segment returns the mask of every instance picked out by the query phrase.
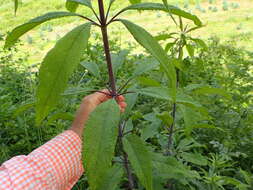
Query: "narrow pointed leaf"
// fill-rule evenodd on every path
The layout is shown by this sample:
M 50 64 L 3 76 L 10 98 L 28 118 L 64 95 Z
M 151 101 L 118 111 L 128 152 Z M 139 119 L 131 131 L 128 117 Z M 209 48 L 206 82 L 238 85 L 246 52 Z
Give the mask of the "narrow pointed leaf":
M 66 12 L 51 12 L 41 16 L 37 17 L 31 20 L 26 23 L 19 26 L 12 30 L 12 32 L 7 36 L 5 44 L 5 48 L 8 48 L 12 46 L 21 36 L 35 27 L 47 21 L 58 18 L 70 16 L 81 16 L 79 15 L 74 13 Z
M 61 113 L 57 113 L 52 115 L 47 122 L 48 125 L 52 124 L 53 122 L 60 119 L 63 120 L 73 121 L 74 119 L 74 115 L 70 113 L 62 112 Z
M 100 72 L 99 68 L 97 64 L 93 62 L 88 62 L 82 61 L 84 62 L 79 63 L 84 67 L 95 76 L 95 77 L 100 78 Z
M 159 3 L 141 3 L 137 4 L 131 5 L 123 9 L 123 11 L 132 10 L 157 10 L 164 11 L 171 14 L 175 15 L 180 16 L 183 18 L 185 18 L 191 20 L 196 24 L 194 25 L 201 26 L 202 24 L 202 23 L 199 18 L 195 15 L 189 13 L 177 7 L 170 5 L 169 4 L 166 8 L 163 4 Z
M 122 176 L 123 176 L 123 171 L 124 173 L 122 166 L 118 165 L 115 165 L 107 171 L 103 179 L 101 184 L 98 188 L 98 190 L 115 190 L 117 186 L 120 181 Z
M 67 2 L 71 2 L 78 5 L 78 4 L 86 6 L 90 8 L 92 7 L 91 0 L 67 0 Z
M 150 154 L 144 142 L 138 136 L 134 135 L 127 135 L 123 140 L 124 150 L 127 152 L 131 165 L 133 168 L 142 185 L 147 189 L 145 190 L 153 190 L 153 186 L 152 169 L 152 159 Z
M 119 107 L 115 100 L 112 99 L 100 105 L 94 110 L 90 116 L 85 128 L 84 136 L 83 137 L 84 141 L 83 152 L 83 163 L 85 167 L 88 178 L 88 181 L 90 185 L 91 190 L 98 190 L 98 187 L 103 184 L 103 179 L 107 176 L 106 172 L 111 168 L 111 164 L 114 153 L 117 138 L 117 134 L 120 115 Z
M 129 31 L 140 45 L 141 45 L 150 53 L 160 62 L 161 66 L 164 70 L 166 75 L 170 80 L 173 94 L 173 99 L 175 99 L 176 93 L 176 74 L 174 66 L 171 62 L 170 64 L 166 53 L 156 40 L 147 31 L 141 27 L 130 22 L 131 21 L 123 20 L 119 20 L 124 24 Z
M 50 50 L 44 59 L 40 68 L 39 75 L 39 85 L 37 91 L 36 121 L 38 125 L 46 116 L 49 112 L 58 102 L 67 85 L 68 79 L 78 64 L 80 60 L 81 56 L 87 45 L 90 34 L 91 23 L 87 23 L 77 27 L 67 34 L 61 39 L 56 43 L 55 47 Z

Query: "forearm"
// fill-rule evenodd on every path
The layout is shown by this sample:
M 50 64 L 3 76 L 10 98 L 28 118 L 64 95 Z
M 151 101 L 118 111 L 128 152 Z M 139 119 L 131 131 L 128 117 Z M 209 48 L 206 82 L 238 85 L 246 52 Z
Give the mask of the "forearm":
M 27 156 L 17 156 L 6 162 L 0 167 L 0 188 L 7 187 L 3 189 L 14 189 L 21 190 L 31 189 L 32 186 L 37 187 L 47 187 L 47 189 L 53 189 L 66 190 L 71 189 L 83 173 L 83 169 L 81 159 L 81 140 L 77 134 L 70 130 L 68 130 L 48 142 L 35 150 Z

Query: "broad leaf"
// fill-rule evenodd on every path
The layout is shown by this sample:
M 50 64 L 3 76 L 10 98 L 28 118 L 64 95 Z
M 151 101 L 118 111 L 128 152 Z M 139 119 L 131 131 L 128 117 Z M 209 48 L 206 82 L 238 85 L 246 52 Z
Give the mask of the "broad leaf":
M 98 65 L 96 63 L 92 62 L 88 62 L 82 61 L 80 64 L 84 67 L 96 77 L 98 78 L 102 77 L 100 75 L 100 71 Z
M 12 30 L 12 32 L 8 35 L 6 39 L 5 46 L 3 47 L 7 48 L 11 47 L 21 36 L 30 30 L 44 22 L 54 19 L 69 16 L 81 16 L 79 15 L 74 13 L 66 12 L 51 12 L 41 16 L 37 17 L 31 20 L 26 23 L 19 26 Z
M 171 80 L 171 84 L 173 95 L 173 99 L 175 99 L 176 93 L 176 74 L 175 69 L 173 64 L 169 63 L 169 60 L 166 53 L 163 49 L 158 43 L 146 30 L 141 27 L 130 22 L 126 20 L 120 20 L 126 27 L 140 45 L 141 45 L 159 61 L 167 76 Z
M 123 176 L 123 171 L 124 173 L 122 166 L 118 165 L 115 164 L 113 167 L 108 170 L 107 171 L 103 179 L 101 184 L 100 185 L 97 189 L 100 190 L 115 190 L 117 186 L 120 181 L 122 176 Z
M 158 118 L 162 120 L 163 124 L 167 126 L 167 127 L 171 125 L 173 122 L 173 118 L 169 112 L 165 111 L 162 113 L 157 115 Z
M 92 7 L 91 0 L 67 0 L 67 2 L 71 2 L 78 5 L 78 4 L 86 6 L 90 8 Z
M 138 136 L 134 135 L 129 135 L 125 137 L 124 136 L 123 141 L 124 149 L 128 155 L 129 159 L 130 162 L 134 170 L 142 185 L 148 190 L 152 190 L 153 188 L 152 169 L 151 156 L 145 145 L 145 144 Z
M 118 104 L 112 99 L 98 106 L 91 114 L 86 124 L 85 131 L 83 137 L 84 141 L 83 152 L 83 163 L 85 167 L 88 178 L 88 181 L 90 185 L 91 190 L 98 190 L 98 187 L 104 183 L 103 179 L 108 175 L 107 172 L 111 167 L 111 163 L 113 158 L 117 137 L 118 126 L 119 122 L 120 114 Z
M 37 91 L 36 121 L 38 125 L 46 116 L 49 112 L 58 102 L 67 85 L 68 79 L 78 64 L 81 58 L 83 52 L 87 46 L 88 40 L 90 35 L 90 31 L 91 23 L 87 23 L 77 27 L 67 34 L 61 39 L 57 42 L 54 48 L 49 51 L 44 59 L 40 68 L 39 75 L 39 85 Z
M 182 16 L 180 17 L 185 18 L 193 21 L 197 26 L 201 26 L 202 24 L 202 23 L 199 18 L 195 15 L 193 15 L 177 7 L 170 5 L 169 4 L 167 8 L 162 4 L 158 3 L 141 3 L 137 4 L 131 5 L 123 9 L 123 11 L 130 10 L 158 10 L 167 12 L 171 14 L 177 15 L 178 16 Z
M 208 163 L 206 158 L 200 154 L 198 153 L 190 153 L 185 152 L 181 153 L 181 156 L 185 161 L 190 162 L 197 165 L 204 166 L 208 164 L 206 163 Z

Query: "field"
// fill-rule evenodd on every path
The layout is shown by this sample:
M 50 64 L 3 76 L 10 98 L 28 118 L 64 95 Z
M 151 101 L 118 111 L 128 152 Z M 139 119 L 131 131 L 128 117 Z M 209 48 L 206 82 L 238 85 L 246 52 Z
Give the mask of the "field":
M 250 50 L 253 50 L 253 44 L 249 41 L 252 39 L 253 33 L 251 29 L 253 28 L 253 5 L 251 0 L 238 0 L 228 1 L 228 6 L 227 10 L 223 10 L 223 5 L 222 0 L 217 0 L 211 4 L 206 1 L 199 1 L 199 5 L 194 1 L 171 1 L 173 4 L 183 8 L 188 7 L 186 9 L 199 16 L 205 25 L 205 26 L 193 35 L 206 39 L 212 36 L 218 36 L 224 41 L 232 39 L 238 39 L 237 45 Z M 55 42 L 58 39 L 82 20 L 69 17 L 60 21 L 52 21 L 39 27 L 23 37 L 23 41 L 28 52 L 30 52 L 31 56 L 28 61 L 32 64 L 40 61 L 43 56 L 46 52 Z M 2 21 L 0 28 L 0 32 L 3 33 L 10 31 L 20 23 L 24 23 L 30 19 L 50 11 L 65 11 L 64 3 L 62 1 L 52 0 L 48 4 L 45 0 L 39 2 L 24 0 L 20 7 L 16 16 L 13 14 L 13 3 L 6 0 L 0 0 L 0 17 Z M 121 17 L 128 18 L 144 27 L 154 35 L 162 31 L 173 31 L 173 24 L 171 20 L 169 22 L 167 14 L 155 11 L 151 14 L 146 12 L 141 12 L 137 14 L 134 12 L 128 12 Z M 124 39 L 128 39 L 130 37 L 124 29 L 122 25 L 116 23 L 115 30 L 120 32 L 113 32 L 112 39 L 116 33 L 116 37 L 121 38 L 124 45 Z M 91 15 L 91 11 L 85 8 L 79 10 L 79 12 Z M 127 1 L 119 0 L 121 7 L 123 7 L 128 4 Z M 237 6 L 232 7 L 232 3 L 239 5 Z M 146 24 L 146 22 L 151 20 L 153 21 Z M 112 7 L 114 11 L 116 7 Z M 112 12 L 114 15 L 115 11 Z
M 0 164 L 18 155 L 26 155 L 69 128 L 83 138 L 80 154 L 85 171 L 72 189 L 77 190 L 237 190 L 253 190 L 253 36 L 253 0 L 168 0 L 168 6 L 165 0 L 99 0 L 99 7 L 95 0 L 18 0 L 18 10 L 14 15 L 14 0 L 0 0 Z M 103 1 L 107 10 L 109 2 L 113 3 L 109 16 L 111 17 L 124 7 L 129 6 L 133 9 L 122 14 L 107 27 L 103 11 Z M 60 18 L 58 13 L 38 18 L 35 23 L 58 17 L 27 31 L 34 23 L 30 22 L 20 27 L 18 32 L 13 29 L 35 17 L 54 11 L 65 11 L 64 15 L 72 16 Z M 83 17 L 72 17 L 75 13 L 82 14 L 96 20 L 89 2 L 92 2 L 95 12 L 100 12 L 101 24 L 84 24 Z M 60 152 L 55 162 L 62 165 L 64 155 Z M 68 167 L 61 166 L 64 171 L 72 172 L 77 166 Z M 65 145 L 64 151 L 70 151 L 69 146 Z M 83 99 L 88 94 L 96 94 Z M 81 111 L 77 112 L 82 101 Z M 3 184 L 0 178 L 0 190 Z M 21 32 L 26 33 L 18 38 Z M 111 99 L 104 102 L 105 97 Z

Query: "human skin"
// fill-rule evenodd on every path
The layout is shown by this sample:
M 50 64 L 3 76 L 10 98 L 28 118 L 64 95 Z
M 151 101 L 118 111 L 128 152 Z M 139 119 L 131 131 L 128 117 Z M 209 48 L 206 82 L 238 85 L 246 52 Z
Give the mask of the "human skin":
M 69 130 L 71 130 L 78 134 L 81 139 L 82 139 L 83 129 L 85 128 L 85 124 L 88 119 L 91 112 L 100 104 L 112 98 L 111 97 L 111 96 L 106 95 L 107 92 L 109 94 L 108 90 L 105 89 L 101 91 L 105 93 L 97 92 L 96 92 L 87 96 L 83 98 L 82 102 L 77 112 L 74 120 Z M 118 96 L 116 99 L 117 102 L 119 106 L 121 112 L 124 112 L 127 105 L 123 96 Z

